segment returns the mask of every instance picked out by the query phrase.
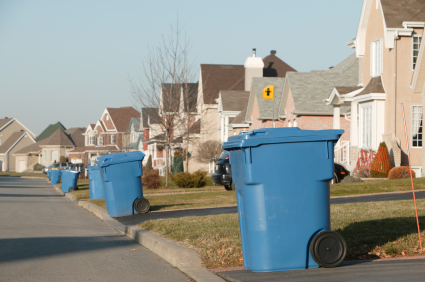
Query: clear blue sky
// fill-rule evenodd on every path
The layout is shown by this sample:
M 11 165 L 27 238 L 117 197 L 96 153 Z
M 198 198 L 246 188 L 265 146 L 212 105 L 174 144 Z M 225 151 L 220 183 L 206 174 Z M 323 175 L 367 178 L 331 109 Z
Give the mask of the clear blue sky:
M 105 107 L 133 106 L 128 78 L 142 78 L 142 59 L 146 57 L 148 45 L 157 46 L 162 34 L 169 34 L 170 24 L 175 23 L 178 14 L 180 23 L 184 24 L 187 36 L 193 43 L 190 56 L 198 64 L 243 64 L 253 48 L 257 48 L 257 56 L 266 57 L 272 49 L 277 50 L 276 55 L 298 71 L 325 69 L 335 65 L 354 52 L 345 44 L 355 37 L 361 12 L 362 0 L 330 0 L 326 1 L 308 0 L 246 1 L 215 1 L 89 0 L 0 0 L 0 117 L 16 117 L 37 135 L 50 124 L 60 121 L 67 127 L 85 127 L 99 119 Z

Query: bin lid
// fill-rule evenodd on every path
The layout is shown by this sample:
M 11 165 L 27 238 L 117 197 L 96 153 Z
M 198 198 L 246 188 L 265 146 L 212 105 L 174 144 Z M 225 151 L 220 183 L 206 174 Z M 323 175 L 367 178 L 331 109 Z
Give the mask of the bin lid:
M 327 141 L 338 140 L 345 131 L 340 129 L 324 130 L 303 130 L 297 127 L 292 127 L 290 128 L 270 128 L 256 129 L 244 134 L 237 135 L 229 137 L 228 141 L 224 143 L 222 147 L 224 150 L 233 148 L 254 147 L 265 144 L 289 143 L 300 142 Z
M 104 167 L 115 164 L 128 162 L 137 161 L 142 161 L 145 156 L 145 154 L 139 151 L 133 151 L 135 152 L 123 153 L 114 153 L 99 157 L 96 162 L 100 167 Z
M 78 173 L 76 174 L 82 173 L 80 171 L 68 169 L 63 169 L 62 172 L 71 173 Z

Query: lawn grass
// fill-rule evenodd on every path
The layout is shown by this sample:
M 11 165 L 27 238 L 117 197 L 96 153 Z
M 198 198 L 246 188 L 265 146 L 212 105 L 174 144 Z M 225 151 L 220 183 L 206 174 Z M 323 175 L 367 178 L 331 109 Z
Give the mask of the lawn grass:
M 25 173 L 9 172 L 0 172 L 0 177 L 3 176 L 22 176 L 39 177 L 47 177 L 47 175 L 43 173 Z
M 381 193 L 403 191 L 411 191 L 411 181 L 409 177 L 405 179 L 387 180 L 380 180 L 360 182 L 350 183 L 341 183 L 330 185 L 330 192 L 331 196 L 339 196 L 356 195 L 374 193 Z M 425 178 L 415 178 L 414 181 L 415 190 L 420 190 L 425 189 Z
M 236 205 L 236 200 L 235 191 L 224 191 L 222 192 L 205 192 L 185 194 L 181 194 L 158 196 L 153 196 L 145 195 L 145 198 L 149 200 L 150 204 L 150 211 L 169 210 L 174 210 L 183 209 L 204 207 L 227 206 Z M 89 201 L 101 207 L 106 208 L 104 199 L 100 199 L 98 200 L 91 200 Z
M 331 205 L 331 221 L 332 229 L 340 233 L 345 239 L 348 245 L 347 260 L 359 259 L 382 258 L 420 255 L 418 237 L 413 202 L 409 201 L 395 201 L 362 203 Z M 243 266 L 241 243 L 237 214 L 225 214 L 197 217 L 187 217 L 175 219 L 164 219 L 148 221 L 139 224 L 140 227 L 194 249 L 198 252 L 204 263 L 209 268 Z M 422 231 L 425 227 L 425 200 L 417 200 Z M 421 238 L 425 238 L 425 232 L 422 232 Z

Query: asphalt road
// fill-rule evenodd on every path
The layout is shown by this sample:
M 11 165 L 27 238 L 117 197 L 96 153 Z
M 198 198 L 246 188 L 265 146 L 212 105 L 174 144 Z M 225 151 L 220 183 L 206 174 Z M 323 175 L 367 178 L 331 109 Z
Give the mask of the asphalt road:
M 322 281 L 331 282 L 360 282 L 376 282 L 380 281 L 391 282 L 399 282 L 403 281 L 416 282 L 421 282 L 425 281 L 425 259 L 406 259 L 402 260 L 382 260 L 368 261 L 353 263 L 344 263 L 340 266 L 335 268 L 321 268 L 302 270 L 286 271 L 282 272 L 256 273 L 244 270 L 223 272 L 217 273 L 226 280 L 233 282 L 258 282 L 262 281 L 273 282 L 318 282 Z
M 155 254 L 123 235 L 84 209 L 79 207 L 63 196 L 58 194 L 44 179 L 35 179 L 8 177 L 0 177 L 0 281 L 145 281 L 193 281 L 177 269 L 165 262 Z

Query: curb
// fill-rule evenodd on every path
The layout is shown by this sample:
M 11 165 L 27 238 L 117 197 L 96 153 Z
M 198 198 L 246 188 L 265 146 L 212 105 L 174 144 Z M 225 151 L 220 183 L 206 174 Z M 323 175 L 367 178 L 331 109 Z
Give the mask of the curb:
M 171 265 L 177 268 L 193 279 L 198 282 L 224 282 L 226 281 L 202 266 L 202 261 L 196 251 L 183 246 L 163 238 L 148 231 L 140 228 L 124 225 L 108 215 L 104 209 L 90 202 L 81 200 L 77 202 L 76 196 L 68 193 L 64 193 L 55 185 L 52 186 L 59 192 L 63 194 L 71 201 L 90 212 L 118 231 L 124 234 L 146 248 L 158 255 Z

